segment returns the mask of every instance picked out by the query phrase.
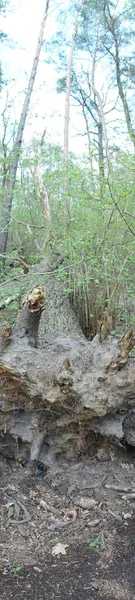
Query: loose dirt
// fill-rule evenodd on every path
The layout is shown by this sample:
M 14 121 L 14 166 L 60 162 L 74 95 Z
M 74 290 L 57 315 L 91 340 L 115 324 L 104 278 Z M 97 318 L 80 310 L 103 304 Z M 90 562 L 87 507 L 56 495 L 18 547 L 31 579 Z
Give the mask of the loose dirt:
M 0 520 L 1 528 L 0 551 L 0 600 L 64 600 L 71 598 L 77 600 L 135 600 L 135 467 L 133 454 L 129 455 L 125 450 L 115 448 L 106 453 L 102 448 L 96 457 L 79 459 L 76 463 L 59 462 L 43 475 L 42 469 L 37 470 L 32 474 L 19 463 L 5 464 L 1 478 L 0 501 Z M 53 554 L 58 548 L 58 543 L 65 554 Z

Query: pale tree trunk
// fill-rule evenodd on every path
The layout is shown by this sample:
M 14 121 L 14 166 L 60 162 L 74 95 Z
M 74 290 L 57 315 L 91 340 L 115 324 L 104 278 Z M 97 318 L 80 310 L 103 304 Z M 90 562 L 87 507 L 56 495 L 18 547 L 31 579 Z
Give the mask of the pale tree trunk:
M 41 171 L 41 152 L 43 145 L 46 133 L 46 128 L 45 128 L 42 135 L 38 148 L 38 159 L 36 172 L 38 180 L 39 197 L 42 210 L 43 210 L 43 214 L 45 223 L 51 224 L 51 221 L 49 203 L 48 194 L 43 182 L 43 179 Z
M 84 103 L 82 105 L 82 109 L 85 122 L 86 129 L 88 142 L 89 158 L 90 168 L 91 176 L 91 180 L 92 190 L 94 193 L 95 189 L 94 182 L 93 165 L 92 150 L 91 138 L 90 136 L 89 125 L 87 117 L 87 112 L 86 114 Z
M 101 114 L 100 117 L 98 124 L 98 142 L 99 160 L 99 172 L 101 179 L 104 179 L 104 158 L 103 141 L 103 128 L 101 118 Z
M 5 255 L 7 246 L 9 226 L 12 205 L 13 195 L 15 185 L 16 175 L 23 136 L 29 106 L 32 93 L 37 70 L 41 48 L 43 40 L 44 30 L 47 17 L 48 13 L 49 3 L 50 0 L 46 0 L 46 2 L 42 21 L 41 23 L 38 41 L 35 56 L 33 62 L 32 70 L 30 76 L 27 90 L 22 110 L 15 143 L 14 145 L 8 180 L 7 185 L 7 191 L 5 199 L 3 212 L 2 223 L 2 230 L 0 234 L 0 259 L 1 257 L 4 268 L 5 263 Z
M 133 143 L 135 148 L 135 130 L 132 124 L 131 119 L 130 112 L 128 104 L 126 97 L 126 92 L 124 91 L 125 84 L 122 83 L 121 73 L 120 58 L 119 47 L 117 35 L 115 25 L 115 20 L 111 14 L 108 0 L 104 0 L 104 13 L 105 21 L 107 25 L 108 29 L 111 33 L 113 38 L 115 50 L 115 54 L 114 55 L 111 51 L 111 56 L 113 57 L 115 65 L 116 70 L 116 74 L 117 84 L 124 111 L 127 127 L 128 132 L 131 140 Z
M 41 153 L 46 133 L 46 128 L 45 128 L 42 135 L 38 148 L 38 160 L 37 164 L 36 173 L 38 181 L 38 193 L 42 211 L 43 213 L 45 228 L 47 225 L 47 233 L 41 251 L 41 253 L 43 256 L 48 242 L 49 240 L 51 228 L 51 217 L 50 213 L 49 200 L 47 190 L 44 185 L 43 180 L 41 169 Z
M 95 71 L 96 57 L 98 42 L 98 30 L 97 33 L 96 43 L 93 61 L 92 74 L 92 87 L 94 94 L 97 99 L 99 108 L 100 118 L 101 116 L 102 129 L 104 137 L 105 150 L 107 162 L 107 169 L 109 175 L 109 167 L 110 157 L 109 150 L 107 133 L 105 119 L 104 113 L 103 106 L 100 94 L 96 87 L 95 82 Z
M 71 74 L 71 70 L 74 52 L 77 34 L 78 28 L 79 16 L 80 12 L 83 2 L 83 0 L 81 0 L 76 17 L 73 35 L 72 41 L 70 49 L 67 67 L 66 82 L 66 91 L 65 108 L 64 129 L 64 166 L 65 170 L 64 177 L 64 194 L 66 197 L 66 210 L 67 216 L 69 215 L 70 205 L 70 203 L 68 197 L 68 157 L 69 135 L 69 125 L 70 103 L 70 94 Z

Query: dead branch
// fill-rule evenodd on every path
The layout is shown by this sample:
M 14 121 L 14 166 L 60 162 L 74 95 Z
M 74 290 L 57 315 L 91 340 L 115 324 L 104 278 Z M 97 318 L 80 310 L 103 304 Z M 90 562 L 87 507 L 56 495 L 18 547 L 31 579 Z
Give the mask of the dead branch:
M 13 258 L 9 263 L 8 261 L 7 266 L 14 268 L 18 267 L 18 263 L 23 266 L 24 273 L 27 274 L 29 270 L 29 265 L 21 258 L 17 257 L 13 257 Z
M 8 297 L 7 299 L 0 303 L 0 310 L 4 309 L 5 308 L 9 305 L 14 301 L 19 299 L 19 296 L 14 296 L 12 297 Z
M 44 225 L 40 225 L 40 226 L 32 224 L 27 224 L 26 222 L 19 220 L 12 216 L 12 219 L 10 220 L 13 220 L 19 224 L 21 224 L 27 227 L 28 226 L 30 227 L 28 228 L 43 229 L 44 227 Z

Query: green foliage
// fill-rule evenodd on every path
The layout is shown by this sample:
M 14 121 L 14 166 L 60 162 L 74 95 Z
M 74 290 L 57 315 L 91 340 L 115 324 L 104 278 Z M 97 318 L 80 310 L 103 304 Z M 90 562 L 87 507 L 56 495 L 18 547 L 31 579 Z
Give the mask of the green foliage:
M 11 567 L 11 573 L 16 575 L 17 574 L 23 571 L 21 570 L 24 568 L 17 566 L 19 567 Z
M 57 279 L 63 282 L 64 288 L 70 299 L 85 334 L 90 340 L 97 332 L 106 303 L 113 318 L 112 327 L 112 335 L 120 336 L 131 324 L 135 325 L 135 302 L 134 298 L 135 276 L 135 221 L 134 206 L 135 184 L 135 160 L 132 152 L 124 151 L 122 133 L 117 146 L 110 142 L 109 178 L 107 174 L 108 166 L 105 155 L 105 144 L 103 122 L 101 116 L 100 104 L 92 87 L 91 73 L 94 53 L 96 48 L 96 61 L 95 80 L 97 86 L 99 69 L 107 71 L 108 87 L 113 84 L 113 93 L 117 82 L 115 54 L 115 40 L 105 18 L 104 7 L 108 5 L 114 21 L 118 45 L 121 82 L 129 104 L 129 113 L 132 117 L 132 94 L 135 74 L 133 45 L 134 35 L 134 2 L 127 0 L 123 10 L 119 10 L 119 3 L 115 2 L 95 0 L 85 0 L 82 6 L 71 73 L 71 94 L 85 110 L 87 134 L 92 131 L 90 142 L 89 159 L 77 159 L 73 154 L 69 154 L 68 177 L 68 194 L 64 192 L 64 183 L 65 171 L 62 148 L 57 145 L 45 144 L 42 149 L 41 162 L 41 169 L 44 185 L 48 193 L 51 216 L 51 227 L 45 222 L 40 199 L 39 186 L 36 173 L 39 140 L 35 139 L 21 149 L 14 196 L 6 261 L 6 280 L 1 282 L 1 302 L 13 295 L 13 303 L 0 312 L 0 326 L 4 316 L 13 325 L 18 308 L 19 296 L 25 291 L 25 281 L 24 270 L 25 266 L 40 262 L 45 253 L 51 256 L 52 261 L 56 262 L 58 256 L 64 256 L 65 260 L 56 272 Z M 59 76 L 57 92 L 65 91 L 67 58 L 69 54 L 77 6 L 76 2 L 69 1 L 69 7 L 59 13 L 59 31 L 55 41 L 46 44 L 48 61 L 50 52 L 55 51 L 52 60 L 56 63 Z M 0 148 L 0 180 L 2 191 L 0 211 L 1 216 L 11 158 L 11 148 L 14 142 L 16 124 L 10 123 L 8 132 L 8 111 L 4 113 L 5 139 Z M 98 89 L 101 93 L 106 123 L 108 112 L 105 102 L 106 90 L 101 90 L 100 81 Z M 7 5 L 6 0 L 0 0 L 0 11 L 5 10 Z M 46 281 L 46 276 L 38 274 L 38 282 Z M 7 146 L 8 133 L 13 137 L 13 141 Z M 67 219 L 65 213 L 65 207 L 69 203 L 69 214 Z M 118 131 L 114 130 L 114 137 L 118 136 Z M 5 36 L 1 33 L 1 42 Z
M 57 278 L 62 282 L 76 312 L 83 330 L 88 338 L 92 338 L 97 332 L 99 324 L 106 302 L 113 317 L 112 336 L 116 331 L 119 336 L 126 330 L 128 326 L 135 323 L 134 289 L 135 285 L 135 234 L 134 199 L 135 188 L 134 157 L 121 151 L 113 152 L 113 159 L 110 165 L 110 184 L 105 180 L 103 193 L 101 197 L 100 183 L 98 175 L 95 171 L 94 179 L 95 187 L 93 193 L 91 176 L 89 165 L 86 159 L 80 162 L 71 154 L 69 162 L 69 182 L 70 220 L 66 222 L 64 213 L 65 201 L 63 194 L 63 181 L 64 171 L 62 149 L 58 146 L 49 146 L 42 153 L 42 171 L 44 184 L 48 192 L 52 222 L 51 228 L 45 252 L 52 256 L 55 263 L 59 255 L 65 256 L 65 260 L 56 272 Z M 20 163 L 14 198 L 7 257 L 7 274 L 8 284 L 1 288 L 2 299 L 14 294 L 17 298 L 22 294 L 25 288 L 23 265 L 11 268 L 8 264 L 18 256 L 26 263 L 31 264 L 41 261 L 43 254 L 37 251 L 36 241 L 41 249 L 47 236 L 47 224 L 45 227 L 38 192 L 33 175 L 37 160 L 37 141 L 34 140 L 29 148 L 24 148 L 21 154 Z M 18 310 L 18 298 L 4 311 L 12 325 Z M 44 228 L 38 229 L 31 229 L 31 236 L 27 224 L 35 225 Z M 52 254 L 53 248 L 56 254 Z
M 100 546 L 100 542 L 99 538 L 95 538 L 92 542 L 89 543 L 89 547 L 92 548 L 99 548 Z

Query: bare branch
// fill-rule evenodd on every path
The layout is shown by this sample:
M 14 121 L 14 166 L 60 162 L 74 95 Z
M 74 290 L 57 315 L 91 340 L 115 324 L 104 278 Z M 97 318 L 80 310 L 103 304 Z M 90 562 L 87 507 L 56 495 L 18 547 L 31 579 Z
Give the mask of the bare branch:
M 13 220 L 19 224 L 21 224 L 25 226 L 26 227 L 29 225 L 29 228 L 42 229 L 44 229 L 44 225 L 39 226 L 31 224 L 28 224 L 27 223 L 17 219 L 16 218 L 12 216 L 12 219 L 10 220 Z

